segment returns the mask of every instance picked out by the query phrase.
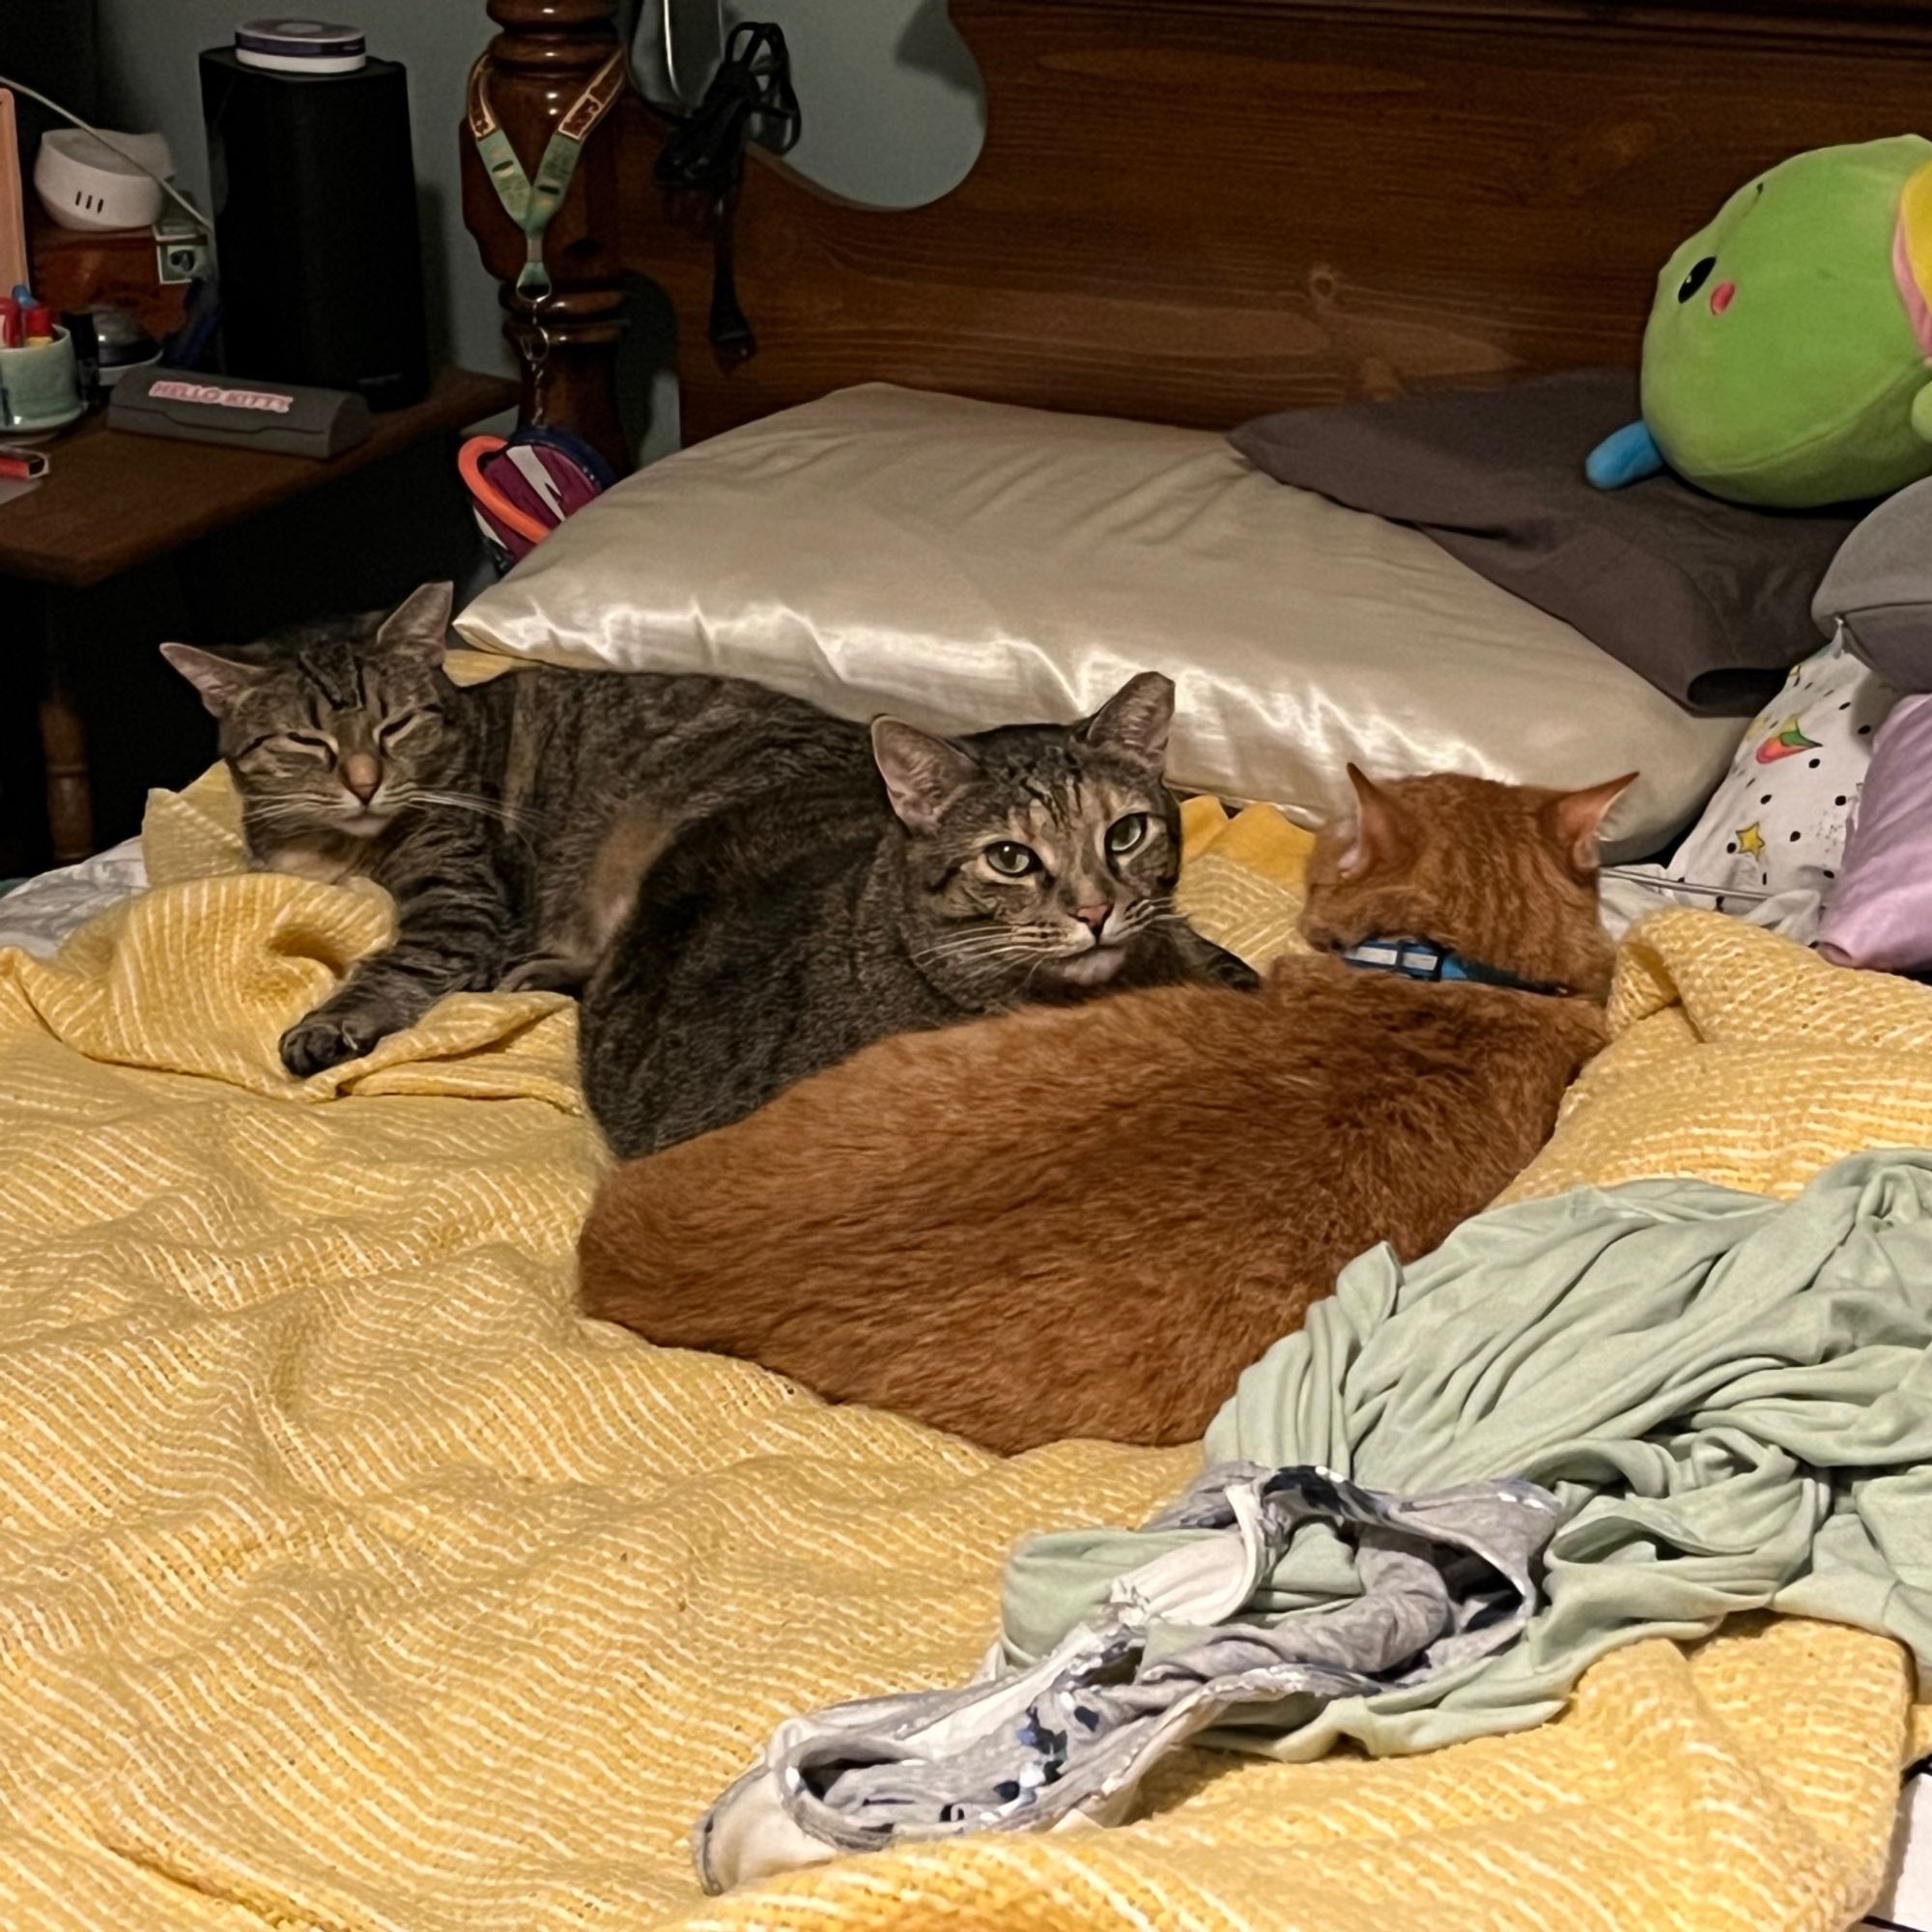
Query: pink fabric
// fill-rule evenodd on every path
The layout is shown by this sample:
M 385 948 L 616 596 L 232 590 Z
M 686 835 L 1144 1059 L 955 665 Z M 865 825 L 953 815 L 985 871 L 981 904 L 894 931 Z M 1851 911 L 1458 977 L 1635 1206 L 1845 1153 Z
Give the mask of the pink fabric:
M 1840 870 L 1819 928 L 1818 951 L 1835 964 L 1897 972 L 1918 972 L 1932 968 L 1932 693 L 1899 698 L 1877 734 Z
M 1932 361 L 1932 312 L 1914 273 L 1907 242 L 1906 227 L 1902 215 L 1894 230 L 1892 265 L 1895 281 L 1922 355 Z

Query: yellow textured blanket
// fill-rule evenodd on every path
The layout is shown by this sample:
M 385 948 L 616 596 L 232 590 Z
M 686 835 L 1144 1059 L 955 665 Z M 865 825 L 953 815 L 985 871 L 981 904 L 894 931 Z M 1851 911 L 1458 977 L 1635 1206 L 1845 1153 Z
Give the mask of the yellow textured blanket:
M 959 1677 L 991 1631 L 1001 1555 L 1023 1531 L 1099 1517 L 1129 1522 L 1176 1489 L 1192 1458 L 1070 1444 L 1005 1463 L 886 1416 L 830 1408 L 750 1367 L 654 1350 L 571 1316 L 571 1245 L 600 1164 L 571 1081 L 571 1010 L 549 996 L 452 1001 L 355 1077 L 292 1089 L 274 1064 L 276 1035 L 388 921 L 381 895 L 262 876 L 193 877 L 235 863 L 229 835 L 192 799 L 158 801 L 149 830 L 156 891 L 76 938 L 56 965 L 0 957 L 0 1925 L 298 1932 L 535 1932 L 554 1927 L 1431 1927 L 1830 1928 L 1854 1916 L 1877 1883 L 1908 1726 L 1906 1667 L 1888 1642 L 1796 1620 L 1730 1632 L 1690 1656 L 1652 1643 L 1605 1661 L 1557 1723 L 1412 1761 L 1279 1766 L 1188 1753 L 1164 1776 L 1153 1819 L 1116 1833 L 970 1843 L 853 1861 L 717 1902 L 695 1891 L 686 1830 L 782 1715 L 842 1696 Z M 1932 1136 L 1932 994 L 1832 973 L 1781 942 L 1699 915 L 1669 915 L 1630 957 L 1618 996 L 1624 1030 L 1526 1189 L 1612 1173 L 1688 1171 L 1781 1189 L 1854 1146 Z M 1242 834 L 1198 825 L 1194 847 L 1248 868 L 1247 915 L 1265 920 L 1299 843 L 1252 819 Z

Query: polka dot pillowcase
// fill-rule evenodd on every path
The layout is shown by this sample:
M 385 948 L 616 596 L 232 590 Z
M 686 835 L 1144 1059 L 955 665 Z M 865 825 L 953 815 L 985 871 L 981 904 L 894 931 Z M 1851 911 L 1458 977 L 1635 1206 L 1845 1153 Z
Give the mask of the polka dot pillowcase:
M 1735 911 L 1769 895 L 1803 889 L 1830 898 L 1871 754 L 1873 737 L 1897 697 L 1893 690 L 1846 650 L 1842 632 L 1826 648 L 1794 668 L 1780 691 L 1747 726 L 1729 773 L 1664 869 L 1671 880 L 1740 895 Z

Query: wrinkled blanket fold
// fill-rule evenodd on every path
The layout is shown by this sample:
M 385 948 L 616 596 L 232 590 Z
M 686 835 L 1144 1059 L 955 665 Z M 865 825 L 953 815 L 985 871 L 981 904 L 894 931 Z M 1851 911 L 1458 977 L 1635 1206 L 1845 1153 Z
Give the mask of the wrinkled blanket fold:
M 704 1899 L 689 1863 L 689 1827 L 782 1718 L 843 1698 L 959 1681 L 996 1630 L 1001 1564 L 1020 1537 L 1079 1522 L 1140 1522 L 1195 1473 L 1197 1455 L 1066 1444 L 1004 1463 L 892 1417 L 828 1406 L 742 1363 L 655 1350 L 573 1315 L 571 1243 L 601 1165 L 572 1082 L 572 1012 L 540 997 L 451 1003 L 367 1065 L 296 1090 L 273 1062 L 277 1033 L 387 925 L 381 895 L 218 873 L 235 856 L 217 807 L 193 798 L 157 801 L 148 849 L 156 891 L 79 936 L 53 965 L 0 954 L 0 1925 L 169 1932 L 529 1932 L 602 1927 L 1304 1928 L 1612 1926 L 1827 1932 L 1860 1911 L 1879 1879 L 1909 1725 L 1905 1653 L 1892 1641 L 1807 1619 L 1738 1620 L 1694 1649 L 1646 1641 L 1605 1658 L 1555 1722 L 1407 1759 L 1285 1764 L 1189 1749 L 1156 1775 L 1146 1820 L 1115 1832 L 910 1847 Z M 1687 913 L 1657 922 L 1626 967 L 1622 1034 L 1525 1190 L 1673 1172 L 1782 1194 L 1840 1153 L 1932 1137 L 1932 995 L 1817 967 L 1796 949 Z

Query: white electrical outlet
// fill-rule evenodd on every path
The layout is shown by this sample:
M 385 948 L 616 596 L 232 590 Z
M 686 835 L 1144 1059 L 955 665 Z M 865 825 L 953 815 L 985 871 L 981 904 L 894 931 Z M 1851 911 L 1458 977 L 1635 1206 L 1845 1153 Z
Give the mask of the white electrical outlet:
M 153 230 L 156 246 L 157 279 L 163 285 L 180 285 L 210 277 L 213 270 L 212 254 L 207 234 L 190 226 L 185 217 L 179 215 L 156 223 Z

